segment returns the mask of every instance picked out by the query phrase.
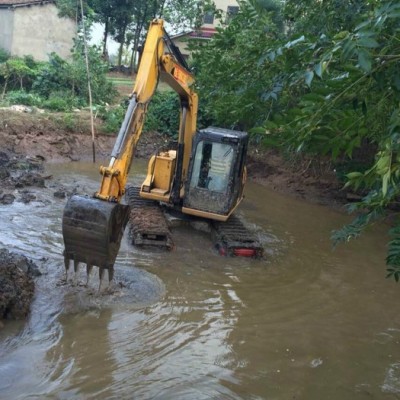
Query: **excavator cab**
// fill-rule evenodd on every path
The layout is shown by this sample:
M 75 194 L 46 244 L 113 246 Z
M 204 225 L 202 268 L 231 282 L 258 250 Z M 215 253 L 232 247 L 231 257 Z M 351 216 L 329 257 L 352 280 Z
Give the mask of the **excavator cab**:
M 225 222 L 243 199 L 243 189 L 245 181 L 245 165 L 248 141 L 248 133 L 214 127 L 210 127 L 198 132 L 194 137 L 192 147 L 192 154 L 189 165 L 182 210 L 184 213 Z

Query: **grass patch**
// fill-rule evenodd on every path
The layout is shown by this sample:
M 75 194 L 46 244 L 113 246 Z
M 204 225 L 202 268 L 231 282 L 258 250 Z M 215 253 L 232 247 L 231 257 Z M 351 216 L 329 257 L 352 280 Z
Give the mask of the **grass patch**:
M 125 79 L 123 78 L 107 77 L 107 80 L 111 82 L 115 85 L 117 86 L 124 85 L 124 86 L 127 85 L 132 86 L 134 82 L 135 81 L 131 78 L 127 78 Z

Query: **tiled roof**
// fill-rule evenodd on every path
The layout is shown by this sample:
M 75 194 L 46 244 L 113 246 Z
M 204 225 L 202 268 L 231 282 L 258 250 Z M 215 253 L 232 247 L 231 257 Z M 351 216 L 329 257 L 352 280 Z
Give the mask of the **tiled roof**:
M 181 37 L 188 36 L 192 38 L 203 39 L 208 39 L 210 38 L 217 32 L 215 28 L 205 28 L 203 27 L 199 29 L 201 30 L 195 30 L 187 32 L 184 32 L 171 36 L 171 39 L 177 39 Z
M 0 0 L 0 7 L 3 6 L 11 6 L 9 7 L 16 6 L 25 6 L 37 4 L 52 2 L 53 1 L 39 0 Z

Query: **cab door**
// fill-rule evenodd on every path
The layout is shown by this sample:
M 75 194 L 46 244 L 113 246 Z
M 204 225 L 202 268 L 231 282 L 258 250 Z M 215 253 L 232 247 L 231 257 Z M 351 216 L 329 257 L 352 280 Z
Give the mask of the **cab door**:
M 247 143 L 247 134 L 219 128 L 209 128 L 198 133 L 194 140 L 191 161 L 189 167 L 188 181 L 186 185 L 183 212 L 213 219 L 226 220 L 241 199 L 242 191 L 242 182 Z

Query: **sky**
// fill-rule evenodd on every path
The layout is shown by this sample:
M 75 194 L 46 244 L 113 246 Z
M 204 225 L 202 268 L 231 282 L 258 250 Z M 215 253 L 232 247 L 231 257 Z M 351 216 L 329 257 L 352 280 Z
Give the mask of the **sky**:
M 94 23 L 91 32 L 91 39 L 90 44 L 93 45 L 101 45 L 103 37 L 104 31 L 103 25 L 98 23 Z M 108 52 L 110 55 L 117 54 L 118 50 L 119 44 L 113 40 L 109 38 L 107 42 Z
M 103 36 L 104 32 L 104 25 L 99 23 L 95 23 L 92 27 L 90 44 L 93 45 L 101 45 L 102 43 Z M 107 46 L 109 55 L 114 55 L 118 54 L 119 44 L 113 40 L 109 38 L 108 38 L 107 42 Z M 168 33 L 169 30 L 169 26 L 166 22 L 165 27 Z

